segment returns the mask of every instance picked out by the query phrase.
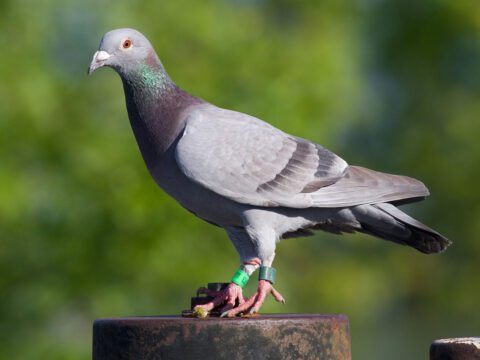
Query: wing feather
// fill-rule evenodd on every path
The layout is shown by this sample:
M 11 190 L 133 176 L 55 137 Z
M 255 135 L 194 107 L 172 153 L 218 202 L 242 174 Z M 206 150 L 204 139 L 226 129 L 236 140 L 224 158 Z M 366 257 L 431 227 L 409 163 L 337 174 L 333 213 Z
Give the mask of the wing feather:
M 280 206 L 300 208 L 312 207 L 339 207 L 378 202 L 399 200 L 410 197 L 420 197 L 428 195 L 428 191 L 422 183 L 411 178 L 381 173 L 359 167 L 349 166 L 344 160 L 321 146 L 300 138 L 291 136 L 256 118 L 236 112 L 222 109 L 207 104 L 199 106 L 188 115 L 184 132 L 176 147 L 176 160 L 183 173 L 191 179 L 214 192 L 241 203 L 259 206 Z

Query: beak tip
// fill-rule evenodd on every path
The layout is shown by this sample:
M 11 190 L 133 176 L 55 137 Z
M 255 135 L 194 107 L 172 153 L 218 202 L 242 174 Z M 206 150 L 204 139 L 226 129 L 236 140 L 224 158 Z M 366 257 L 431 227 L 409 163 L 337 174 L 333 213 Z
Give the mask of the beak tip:
M 89 76 L 93 74 L 99 67 L 102 67 L 100 66 L 96 66 L 96 64 L 91 64 L 87 69 L 87 75 L 89 75 Z
M 87 75 L 90 75 L 97 69 L 104 66 L 106 61 L 110 58 L 110 54 L 104 51 L 97 51 L 93 56 L 92 62 L 91 63 L 87 70 Z

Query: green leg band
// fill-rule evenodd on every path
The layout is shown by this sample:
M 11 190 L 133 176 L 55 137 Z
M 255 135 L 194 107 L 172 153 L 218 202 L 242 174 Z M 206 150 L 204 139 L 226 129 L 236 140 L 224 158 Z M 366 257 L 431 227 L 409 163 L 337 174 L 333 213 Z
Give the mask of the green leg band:
M 273 284 L 275 283 L 276 275 L 276 269 L 272 267 L 262 266 L 261 266 L 259 270 L 259 280 L 266 280 Z
M 231 282 L 236 284 L 240 286 L 242 288 L 247 284 L 249 280 L 249 276 L 246 272 L 241 269 L 238 269 L 233 276 L 231 280 Z

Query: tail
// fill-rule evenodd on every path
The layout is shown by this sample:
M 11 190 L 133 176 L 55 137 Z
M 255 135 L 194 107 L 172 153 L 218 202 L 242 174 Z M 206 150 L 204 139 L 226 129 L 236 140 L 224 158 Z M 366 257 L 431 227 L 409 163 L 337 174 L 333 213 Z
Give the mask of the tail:
M 351 209 L 356 218 L 361 223 L 361 229 L 357 231 L 372 235 L 380 238 L 400 244 L 410 246 L 422 252 L 427 254 L 443 252 L 451 243 L 451 241 L 403 212 L 390 203 L 376 203 L 378 204 L 356 206 Z

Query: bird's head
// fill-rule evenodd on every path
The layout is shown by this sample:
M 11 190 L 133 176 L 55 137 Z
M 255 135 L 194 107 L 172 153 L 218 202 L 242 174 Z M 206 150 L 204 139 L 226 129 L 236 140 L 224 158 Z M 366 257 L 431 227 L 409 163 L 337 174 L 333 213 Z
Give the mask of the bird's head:
M 106 66 L 113 68 L 121 75 L 128 73 L 133 68 L 141 64 L 152 63 L 151 65 L 158 65 L 159 63 L 151 44 L 145 36 L 136 30 L 127 28 L 113 30 L 106 33 L 103 37 L 100 43 L 99 50 L 94 55 L 88 70 L 88 74 L 92 74 L 97 69 L 101 67 Z

